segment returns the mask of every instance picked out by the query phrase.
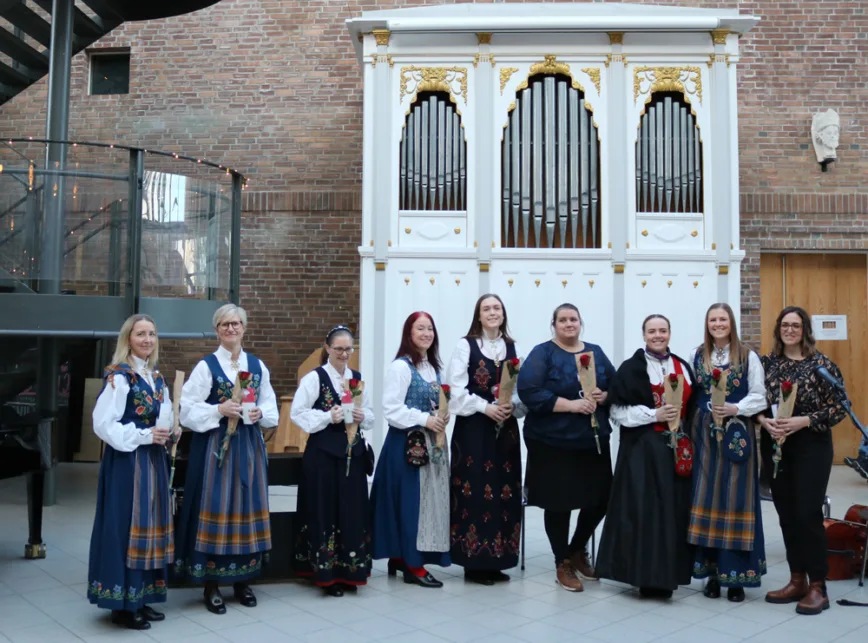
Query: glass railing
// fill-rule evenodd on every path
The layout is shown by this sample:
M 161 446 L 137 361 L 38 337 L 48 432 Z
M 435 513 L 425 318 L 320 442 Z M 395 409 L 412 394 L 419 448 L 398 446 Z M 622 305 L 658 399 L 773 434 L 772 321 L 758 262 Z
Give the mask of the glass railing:
M 112 145 L 20 139 L 0 140 L 0 283 L 15 280 L 35 291 L 45 291 L 45 285 L 60 282 L 60 291 L 78 294 L 120 296 L 134 288 L 135 296 L 221 300 L 238 300 L 241 192 L 244 179 L 240 174 L 224 166 L 184 155 Z M 52 157 L 65 159 L 46 164 L 50 145 Z

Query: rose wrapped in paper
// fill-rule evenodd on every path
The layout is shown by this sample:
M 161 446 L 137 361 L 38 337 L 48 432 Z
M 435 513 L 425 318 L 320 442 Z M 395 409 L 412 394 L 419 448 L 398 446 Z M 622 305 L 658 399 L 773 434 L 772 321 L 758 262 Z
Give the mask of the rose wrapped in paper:
M 353 378 L 348 381 L 344 381 L 344 389 L 349 391 L 351 395 L 354 408 L 361 409 L 365 384 L 364 382 L 358 379 Z M 351 460 L 351 450 L 358 440 L 358 424 L 352 423 L 347 423 L 346 427 L 347 439 L 347 455 L 346 476 L 349 476 Z
M 775 419 L 784 419 L 793 417 L 795 406 L 797 390 L 797 384 L 785 379 L 780 385 L 780 394 Z M 781 448 L 787 437 L 775 438 L 773 457 L 774 467 L 773 478 L 776 478 L 779 464 L 782 459 L 782 450 Z
M 593 401 L 592 395 L 592 391 L 597 388 L 596 377 L 596 369 L 595 360 L 593 352 L 580 353 L 575 356 L 579 379 L 584 399 Z M 601 448 L 599 438 L 599 423 L 595 413 L 592 413 L 590 417 L 598 454 L 601 454 Z
M 233 387 L 233 391 L 231 400 L 236 404 L 240 404 L 245 397 L 251 395 L 246 391 L 253 388 L 253 381 L 251 373 L 243 371 L 238 373 Z M 228 419 L 226 432 L 222 441 L 220 451 L 216 455 L 217 457 L 218 467 L 222 467 L 225 456 L 229 449 L 231 438 L 235 435 L 240 418 L 240 416 Z M 255 391 L 253 395 L 255 400 Z
M 172 443 L 171 454 L 171 464 L 169 480 L 169 487 L 171 495 L 172 510 L 173 516 L 176 510 L 176 494 L 173 485 L 174 477 L 176 466 L 176 459 L 178 444 L 180 440 L 181 431 L 179 414 L 180 402 L 185 377 L 185 373 L 181 371 L 176 371 L 173 390 L 173 396 L 172 401 L 174 421 L 173 428 L 170 438 Z
M 495 398 L 497 404 L 504 406 L 511 404 L 516 385 L 521 363 L 520 358 L 514 358 L 505 362 L 505 367 L 501 375 L 500 383 L 492 387 L 492 393 Z M 496 424 L 497 438 L 504 424 L 501 423 Z
M 442 419 L 446 419 L 449 414 L 448 404 L 451 396 L 451 390 L 449 385 L 444 384 L 440 386 L 439 404 L 437 411 L 437 415 Z M 437 432 L 435 435 L 435 445 L 442 450 L 445 449 L 446 437 L 445 431 L 443 432 Z
M 681 411 L 683 403 L 684 379 L 684 375 L 673 373 L 668 375 L 664 380 L 664 403 L 676 408 L 678 410 L 678 414 L 675 419 L 669 421 L 668 425 L 670 432 L 670 444 L 675 453 L 676 461 L 678 461 L 677 444 L 681 421 Z
M 729 370 L 722 371 L 722 369 L 714 368 L 711 377 L 712 381 L 711 390 L 711 402 L 712 406 L 723 406 L 726 402 Z M 723 425 L 725 418 L 712 412 L 712 419 L 713 423 L 712 430 L 716 437 L 717 441 L 722 441 L 724 432 Z

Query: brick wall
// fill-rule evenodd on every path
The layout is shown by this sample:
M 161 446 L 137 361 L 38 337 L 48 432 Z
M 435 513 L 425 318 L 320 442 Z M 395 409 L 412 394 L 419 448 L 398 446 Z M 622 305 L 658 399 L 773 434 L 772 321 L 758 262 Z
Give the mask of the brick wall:
M 259 354 L 274 372 L 279 394 L 293 387 L 297 365 L 319 344 L 325 331 L 334 323 L 358 323 L 357 245 L 360 241 L 361 75 L 344 21 L 367 10 L 431 4 L 434 0 L 296 0 L 225 0 L 204 11 L 170 20 L 126 24 L 98 42 L 96 46 L 131 48 L 131 93 L 126 96 L 87 96 L 87 58 L 79 54 L 73 64 L 70 134 L 72 138 L 129 143 L 218 160 L 249 174 L 251 186 L 244 199 L 242 301 L 251 313 L 248 347 Z M 731 8 L 761 16 L 760 26 L 742 39 L 738 82 L 742 242 L 748 252 L 743 283 L 743 326 L 746 337 L 756 342 L 759 329 L 759 251 L 795 248 L 813 250 L 868 249 L 864 223 L 868 209 L 868 135 L 863 107 L 868 101 L 868 17 L 860 2 L 840 0 L 777 2 L 769 0 L 648 0 L 654 4 Z M 0 108 L 0 136 L 39 135 L 44 131 L 45 81 Z M 811 114 L 830 107 L 840 112 L 842 129 L 839 159 L 826 174 L 819 171 L 810 140 Z M 213 344 L 165 342 L 164 370 L 193 367 L 191 363 Z

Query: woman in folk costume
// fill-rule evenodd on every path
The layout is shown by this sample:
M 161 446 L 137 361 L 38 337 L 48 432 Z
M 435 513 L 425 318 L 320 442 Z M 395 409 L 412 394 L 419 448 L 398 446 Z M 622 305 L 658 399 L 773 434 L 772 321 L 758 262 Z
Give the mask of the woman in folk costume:
M 173 558 L 173 538 L 168 477 L 168 463 L 165 448 L 174 421 L 168 387 L 162 375 L 156 369 L 158 354 L 157 330 L 154 322 L 148 315 L 133 315 L 123 324 L 111 365 L 106 369 L 104 386 L 93 411 L 93 430 L 106 444 L 100 467 L 96 512 L 90 547 L 88 582 L 88 597 L 91 603 L 112 610 L 112 622 L 140 631 L 150 628 L 150 621 L 163 621 L 165 616 L 148 605 L 167 601 L 167 569 Z
M 526 412 L 514 391 L 511 403 L 499 405 L 497 399 L 498 388 L 508 361 L 518 359 L 518 347 L 509 335 L 505 307 L 497 295 L 489 294 L 481 296 L 475 305 L 472 323 L 466 337 L 459 341 L 450 362 L 447 376 L 451 389 L 450 412 L 457 416 L 451 443 L 452 480 L 451 485 L 451 562 L 464 566 L 466 579 L 484 585 L 492 585 L 497 581 L 509 581 L 509 576 L 502 571 L 517 566 L 521 535 L 521 455 L 517 418 Z
M 771 490 L 783 537 L 791 579 L 783 588 L 766 593 L 765 601 L 777 604 L 797 603 L 795 612 L 805 615 L 816 615 L 831 607 L 825 581 L 828 571 L 828 547 L 822 509 L 830 477 L 834 453 L 832 429 L 847 417 L 840 392 L 816 372 L 821 367 L 843 386 L 843 378 L 838 366 L 817 349 L 810 316 L 802 307 L 788 306 L 780 312 L 775 324 L 773 350 L 762 358 L 766 378 L 767 406 L 757 417 L 763 429 L 761 436 L 761 453 L 769 469 L 776 472 L 771 482 Z M 777 408 L 787 394 L 795 396 L 791 417 L 780 417 Z M 774 463 L 775 451 L 780 458 L 776 469 Z
M 529 354 L 519 374 L 518 393 L 528 412 L 523 429 L 528 452 L 526 482 L 528 505 L 543 507 L 545 528 L 555 560 L 556 580 L 566 591 L 577 592 L 584 590 L 579 574 L 589 580 L 597 579 L 585 547 L 606 513 L 612 481 L 608 392 L 615 374 L 614 368 L 600 347 L 582 340 L 582 319 L 577 307 L 567 303 L 555 309 L 551 319 L 552 339 L 536 346 Z M 588 367 L 592 355 L 597 386 L 586 394 L 582 389 L 579 369 L 583 354 L 588 355 Z M 569 538 L 570 514 L 576 509 L 580 510 L 574 534 Z
M 226 609 L 217 584 L 231 582 L 237 599 L 245 607 L 255 607 L 256 597 L 247 582 L 261 573 L 262 553 L 272 549 L 268 503 L 266 448 L 260 428 L 276 427 L 280 416 L 267 368 L 260 360 L 242 350 L 242 341 L 247 323 L 246 310 L 229 303 L 215 312 L 213 322 L 221 344 L 218 350 L 197 364 L 183 388 L 180 411 L 182 424 L 193 431 L 176 547 L 176 571 L 195 583 L 204 583 L 205 605 L 214 614 L 224 614 Z M 239 373 L 249 373 L 256 404 L 242 417 L 243 407 L 232 400 L 234 384 Z M 226 440 L 229 418 L 238 418 L 236 433 Z
M 690 584 L 695 548 L 686 541 L 691 499 L 692 446 L 686 434 L 687 422 L 693 402 L 694 375 L 688 363 L 669 351 L 670 323 L 664 316 L 655 313 L 643 321 L 643 334 L 646 345 L 621 365 L 609 394 L 612 419 L 620 426 L 621 436 L 607 516 L 602 535 L 596 571 L 598 576 L 639 587 L 642 597 L 670 598 L 677 586 Z M 668 387 L 673 387 L 682 379 L 681 406 L 664 403 Z M 671 432 L 669 423 L 679 421 L 677 432 Z
M 722 586 L 727 588 L 727 599 L 738 603 L 745 599 L 744 587 L 759 587 L 766 568 L 757 463 L 759 452 L 750 418 L 766 408 L 765 376 L 759 356 L 740 343 L 734 315 L 729 305 L 717 302 L 707 310 L 703 344 L 692 352 L 691 361 L 696 376 L 697 410 L 690 429 L 694 447 L 693 496 L 688 529 L 688 542 L 697 546 L 693 575 L 697 579 L 709 578 L 704 590 L 705 597 L 720 598 Z M 726 403 L 712 406 L 712 388 L 716 380 L 725 385 Z
M 353 405 L 351 424 L 357 425 L 357 431 L 350 442 L 341 402 L 348 395 L 352 399 L 350 382 L 362 380 L 361 374 L 347 367 L 353 350 L 353 333 L 345 326 L 337 326 L 328 332 L 321 357 L 321 366 L 303 377 L 292 401 L 291 420 L 310 435 L 304 453 L 302 475 L 299 485 L 297 514 L 300 524 L 296 547 L 295 562 L 299 575 L 310 577 L 331 596 L 342 596 L 345 590 L 355 590 L 357 586 L 366 584 L 371 571 L 370 522 L 367 479 L 369 459 L 367 446 L 360 431 L 372 428 L 374 417 L 367 389 L 361 391 L 361 406 Z
M 383 411 L 389 427 L 375 472 L 371 494 L 373 517 L 373 558 L 378 559 L 389 558 L 388 575 L 402 571 L 404 582 L 428 588 L 442 587 L 442 583 L 433 577 L 423 566 L 432 564 L 445 567 L 450 565 L 449 500 L 449 463 L 447 450 L 436 445 L 437 435 L 445 433 L 450 417 L 438 415 L 441 388 L 438 338 L 433 319 L 426 312 L 414 312 L 404 322 L 401 343 L 395 361 L 388 367 L 384 382 Z

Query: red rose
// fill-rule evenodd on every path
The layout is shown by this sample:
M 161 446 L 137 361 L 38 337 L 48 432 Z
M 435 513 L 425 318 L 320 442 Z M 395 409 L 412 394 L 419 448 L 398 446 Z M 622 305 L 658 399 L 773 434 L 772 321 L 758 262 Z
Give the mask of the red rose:
M 443 384 L 442 386 L 441 384 L 441 389 L 444 393 L 448 395 L 450 392 L 450 386 L 445 384 Z
M 510 360 L 510 364 L 514 367 L 518 367 L 520 364 L 520 359 L 518 358 L 512 358 L 514 359 Z
M 722 371 L 719 369 L 714 369 L 712 373 L 712 379 L 715 381 L 719 381 L 722 375 Z
M 673 373 L 669 375 L 669 380 L 671 385 L 674 387 L 678 385 L 678 374 L 674 373 Z
M 354 378 L 349 380 L 349 386 L 354 389 L 359 387 L 360 383 L 361 383 L 360 380 Z
M 590 364 L 590 355 L 588 354 L 582 354 L 580 357 L 580 363 L 583 368 L 588 368 Z
M 786 380 L 781 382 L 781 392 L 784 394 L 788 394 L 792 392 L 793 386 L 792 382 Z

